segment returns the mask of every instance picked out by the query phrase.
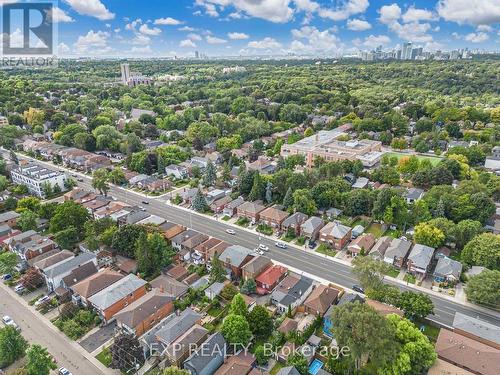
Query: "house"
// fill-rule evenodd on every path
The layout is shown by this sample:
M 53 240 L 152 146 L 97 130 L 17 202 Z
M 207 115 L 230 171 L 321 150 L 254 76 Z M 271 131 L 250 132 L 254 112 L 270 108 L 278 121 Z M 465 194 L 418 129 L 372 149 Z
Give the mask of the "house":
M 404 199 L 405 198 L 407 203 L 409 204 L 414 203 L 423 197 L 425 191 L 419 188 L 409 188 L 404 195 Z
M 136 108 L 132 108 L 131 110 L 131 114 L 130 116 L 132 120 L 136 120 L 138 121 L 142 115 L 148 115 L 154 117 L 157 115 L 154 111 L 141 109 Z
M 480 319 L 476 318 L 457 312 L 456 311 L 453 322 L 453 330 L 454 332 L 498 349 L 500 349 L 500 327 Z
M 174 237 L 170 239 L 172 247 L 177 250 L 181 250 L 182 248 L 182 244 L 189 239 L 196 236 L 200 235 L 200 233 L 196 231 L 191 229 L 188 229 L 178 234 Z
M 351 238 L 351 228 L 342 224 L 335 222 L 330 222 L 320 229 L 320 233 L 319 240 L 323 243 L 335 249 L 339 250 L 343 249 L 348 242 Z
M 58 288 L 63 286 L 63 278 L 69 275 L 75 269 L 83 266 L 88 263 L 92 263 L 97 267 L 97 260 L 95 254 L 91 253 L 82 253 L 76 257 L 72 257 L 43 269 L 41 271 L 44 277 L 49 293 L 54 291 Z
M 233 355 L 228 357 L 227 361 L 216 371 L 214 375 L 248 375 L 253 368 L 253 366 L 256 360 L 254 356 L 250 353 L 244 351 L 240 351 L 237 355 Z
M 268 258 L 264 256 L 256 256 L 247 263 L 242 267 L 242 276 L 243 280 L 253 279 L 255 280 L 260 274 L 273 265 L 272 261 Z
M 434 271 L 433 275 L 436 282 L 445 282 L 445 281 L 449 282 L 454 283 L 459 281 L 463 266 L 460 262 L 445 256 L 439 258 Z
M 170 268 L 166 273 L 167 275 L 168 276 L 178 281 L 180 281 L 184 279 L 189 273 L 187 269 L 187 268 L 180 264 Z
M 189 173 L 186 167 L 178 165 L 172 164 L 165 167 L 165 172 L 166 176 L 170 176 L 174 178 L 174 179 L 183 180 L 189 177 Z
M 325 211 L 325 213 L 326 217 L 330 220 L 334 220 L 338 218 L 338 217 L 342 215 L 343 211 L 337 208 L 329 208 L 329 209 Z
M 199 190 L 199 188 L 187 188 L 189 189 L 184 188 L 182 192 L 180 194 L 181 199 L 182 197 L 182 202 L 186 204 L 191 205 L 194 198 L 197 194 Z
M 151 215 L 141 220 L 136 223 L 138 225 L 156 225 L 158 226 L 162 224 L 166 221 L 165 219 L 156 215 Z
M 358 224 L 352 228 L 352 233 L 351 237 L 353 238 L 357 238 L 358 237 L 362 234 L 364 233 L 365 229 L 363 226 Z
M 385 252 L 384 257 L 384 261 L 389 264 L 393 265 L 400 268 L 404 265 L 408 252 L 411 246 L 411 242 L 401 239 L 393 239 L 388 247 Z
M 215 282 L 204 290 L 204 292 L 205 296 L 211 300 L 212 300 L 219 296 L 225 286 L 225 283 Z
M 170 242 L 173 238 L 186 230 L 187 229 L 183 226 L 174 223 L 168 222 L 162 223 L 159 227 L 162 232 L 162 234 L 166 240 Z
M 283 221 L 281 226 L 283 231 L 293 230 L 296 236 L 301 235 L 301 228 L 302 224 L 308 220 L 309 216 L 300 212 L 295 212 L 289 216 L 284 220 Z
M 257 286 L 257 293 L 262 295 L 270 293 L 274 290 L 278 283 L 282 281 L 285 276 L 286 276 L 288 269 L 282 266 L 278 265 L 274 265 L 263 272 L 255 278 Z
M 363 189 L 367 187 L 369 183 L 369 179 L 365 177 L 358 177 L 352 186 L 353 189 Z
M 239 197 L 226 204 L 223 210 L 223 214 L 226 216 L 233 217 L 236 212 L 237 208 L 242 204 L 244 203 L 244 199 L 241 197 Z
M 289 216 L 288 212 L 278 209 L 274 207 L 270 207 L 265 209 L 260 212 L 260 222 L 266 225 L 281 231 L 281 226 L 284 220 Z
M 209 334 L 208 330 L 198 324 L 195 324 L 180 336 L 170 345 L 166 348 L 165 353 L 167 359 L 172 366 L 182 367 L 182 364 L 188 357 L 192 348 L 195 348 L 202 344 L 207 338 Z
M 379 238 L 370 251 L 368 255 L 378 260 L 383 260 L 387 249 L 390 245 L 392 238 L 388 236 L 383 236 Z
M 192 259 L 194 259 L 195 263 L 202 263 L 209 262 L 212 255 L 211 250 L 222 242 L 222 241 L 214 237 L 212 237 L 201 243 L 195 247 L 193 252 L 191 255 Z
M 313 281 L 307 277 L 294 274 L 288 274 L 278 285 L 271 295 L 271 303 L 277 306 L 277 311 L 281 314 L 294 309 L 302 304 L 313 289 Z
M 216 200 L 209 204 L 209 208 L 215 213 L 222 213 L 227 204 L 229 204 L 232 200 L 232 198 L 228 195 Z
M 140 188 L 146 190 L 150 192 L 159 192 L 164 191 L 170 188 L 171 184 L 170 183 L 167 179 L 158 179 L 153 177 L 146 180 L 140 182 L 138 185 Z
M 124 277 L 121 273 L 114 271 L 110 269 L 104 269 L 71 286 L 70 289 L 73 293 L 72 298 L 73 302 L 77 304 L 81 303 L 82 305 L 87 306 L 88 304 L 88 299 L 95 294 L 111 285 L 116 282 L 120 280 Z
M 185 284 L 167 275 L 161 274 L 150 282 L 151 287 L 159 290 L 172 296 L 176 299 L 180 298 L 186 294 L 188 290 L 188 286 Z
M 57 244 L 50 238 L 43 236 L 32 230 L 21 233 L 4 240 L 4 243 L 8 245 L 9 250 L 17 254 L 22 261 L 26 261 L 57 248 Z
M 8 224 L 4 223 L 5 224 L 0 224 L 0 242 L 2 242 L 21 233 L 23 233 L 22 232 L 16 229 L 14 229 L 10 226 Z
M 197 246 L 206 241 L 209 239 L 209 236 L 205 234 L 201 233 L 196 233 L 198 234 L 189 237 L 184 240 L 181 244 L 181 249 L 187 250 L 188 252 L 192 252 Z
M 246 201 L 237 207 L 236 210 L 237 217 L 240 218 L 244 217 L 251 221 L 252 223 L 256 223 L 260 221 L 260 214 L 266 207 L 257 202 L 248 202 Z
M 305 311 L 310 314 L 322 316 L 327 312 L 331 305 L 335 303 L 339 295 L 340 291 L 331 287 L 321 284 L 314 289 L 304 303 Z
M 264 156 L 259 156 L 256 161 L 249 163 L 247 161 L 247 169 L 250 171 L 257 171 L 261 174 L 263 174 L 267 175 L 272 174 L 276 171 L 277 165 L 277 164 L 270 159 Z
M 74 253 L 68 250 L 64 250 L 60 251 L 58 249 L 54 249 L 29 260 L 28 264 L 41 271 L 61 262 L 69 258 L 74 258 Z
M 500 373 L 500 350 L 455 332 L 442 328 L 439 333 L 435 346 L 435 350 L 439 358 L 454 365 L 478 375 L 496 375 Z
M 62 278 L 62 283 L 61 288 L 68 289 L 72 286 L 98 272 L 98 268 L 96 266 L 92 261 L 74 269 L 66 276 Z
M 17 222 L 17 220 L 20 216 L 20 214 L 14 211 L 9 211 L 0 214 L 0 225 L 5 224 L 12 228 L 16 226 Z
M 333 329 L 334 323 L 332 319 L 332 315 L 334 310 L 337 306 L 341 306 L 348 303 L 364 303 L 364 299 L 358 294 L 354 293 L 343 293 L 337 303 L 338 304 L 332 304 L 326 312 L 323 319 L 323 333 L 330 337 L 333 337 Z
M 218 189 L 212 189 L 208 191 L 205 196 L 207 203 L 210 204 L 217 200 L 218 200 L 226 196 L 227 194 L 228 193 L 224 190 Z
M 360 254 L 365 256 L 375 244 L 375 237 L 372 233 L 368 233 L 360 236 L 353 240 L 348 246 L 348 251 L 354 257 Z
M 220 255 L 219 258 L 222 263 L 226 268 L 230 269 L 233 277 L 236 278 L 240 278 L 242 274 L 242 267 L 253 258 L 253 251 L 249 249 L 239 245 L 231 245 L 224 250 Z
M 115 316 L 118 328 L 127 333 L 132 334 L 138 337 L 146 332 L 168 315 L 172 313 L 174 308 L 173 303 L 174 298 L 168 294 L 164 293 L 157 289 L 153 289 L 153 290 L 136 300 L 116 314 Z
M 312 216 L 303 223 L 302 223 L 300 231 L 302 236 L 311 241 L 315 241 L 318 237 L 321 229 L 324 225 L 324 221 L 318 217 L 314 216 Z
M 191 372 L 192 375 L 212 375 L 223 364 L 226 357 L 226 348 L 227 344 L 224 338 L 220 332 L 217 332 L 208 337 L 208 338 L 205 342 L 201 344 L 195 352 L 187 358 L 183 365 L 184 369 Z M 206 355 L 206 353 L 211 353 L 211 355 Z
M 473 375 L 475 374 L 464 369 L 454 365 L 439 358 L 437 358 L 432 367 L 428 370 L 427 374 L 430 375 Z
M 130 274 L 125 277 L 117 281 L 106 288 L 91 296 L 88 300 L 90 303 L 96 310 L 99 315 L 105 322 L 109 323 L 118 312 L 138 299 L 146 294 L 146 281 L 143 280 L 132 274 Z
M 435 249 L 431 247 L 420 244 L 415 244 L 410 253 L 408 257 L 407 264 L 407 268 L 409 272 L 415 274 L 419 274 L 425 276 L 429 270 L 429 268 Z
M 390 314 L 395 314 L 401 316 L 399 317 L 403 317 L 403 312 L 399 309 L 393 306 L 377 301 L 369 299 L 366 299 L 365 303 L 377 311 L 380 315 L 385 316 L 386 316 Z
M 285 335 L 289 334 L 290 332 L 297 331 L 298 325 L 298 324 L 297 320 L 287 317 L 286 317 L 278 328 L 278 331 Z
M 162 323 L 155 327 L 143 337 L 148 342 L 154 342 L 161 343 L 162 346 L 167 347 L 176 341 L 179 337 L 185 333 L 195 325 L 201 323 L 202 316 L 189 308 L 187 308 L 180 313 L 172 314 L 166 318 Z

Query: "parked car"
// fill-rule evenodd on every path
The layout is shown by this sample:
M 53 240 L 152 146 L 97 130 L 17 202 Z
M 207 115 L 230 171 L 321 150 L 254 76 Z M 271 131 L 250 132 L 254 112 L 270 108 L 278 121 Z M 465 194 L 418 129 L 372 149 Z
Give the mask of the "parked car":
M 259 244 L 259 247 L 258 248 L 263 251 L 269 251 L 269 247 L 263 244 Z
M 365 293 L 364 289 L 360 286 L 356 284 L 355 283 L 352 287 L 353 290 L 360 293 L 364 294 Z
M 254 250 L 256 254 L 260 255 L 264 255 L 264 251 L 260 250 L 258 249 L 260 248 L 257 248 Z
M 2 319 L 3 323 L 7 326 L 10 326 L 16 329 L 17 330 L 19 330 L 19 328 L 17 324 L 15 322 L 10 316 L 6 315 L 2 317 Z
M 284 243 L 280 242 L 276 242 L 275 245 L 277 247 L 282 249 L 286 249 L 287 247 L 288 246 Z
M 143 199 L 142 203 L 147 205 L 150 203 L 148 201 L 144 200 Z
M 35 302 L 34 306 L 37 307 L 49 302 L 50 301 L 50 297 L 46 295 L 40 298 Z
M 63 375 L 72 375 L 72 373 L 67 369 L 63 367 L 61 367 L 58 372 L 58 374 Z
M 22 294 L 26 289 L 23 284 L 19 284 L 15 286 L 14 291 L 19 294 Z
M 7 281 L 12 279 L 12 275 L 10 274 L 4 274 L 3 276 L 2 274 L 2 279 L 3 281 Z
M 227 228 L 226 233 L 233 235 L 237 234 L 236 233 L 233 229 L 228 229 Z
M 308 246 L 310 249 L 314 249 L 316 246 L 316 242 L 312 241 L 309 241 Z
M 83 178 L 77 178 L 78 183 L 79 182 L 83 182 L 84 181 Z

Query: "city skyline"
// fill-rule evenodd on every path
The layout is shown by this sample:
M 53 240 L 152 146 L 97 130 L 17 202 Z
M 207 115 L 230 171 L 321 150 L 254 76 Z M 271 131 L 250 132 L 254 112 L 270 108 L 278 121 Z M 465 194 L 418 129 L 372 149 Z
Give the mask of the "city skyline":
M 121 2 L 114 0 L 62 0 L 57 3 L 53 16 L 59 31 L 58 55 L 65 57 L 78 56 L 123 57 L 195 57 L 196 53 L 209 57 L 270 55 L 339 56 L 374 50 L 379 46 L 386 50 L 402 48 L 403 44 L 408 42 L 427 51 L 463 49 L 497 51 L 499 41 L 500 5 L 493 0 L 474 0 L 465 2 L 461 0 L 424 0 L 419 2 L 351 0 L 340 1 L 320 0 L 190 0 L 167 1 L 148 0 L 147 5 L 135 0 Z M 0 0 L 0 5 L 20 1 L 16 0 Z M 11 30 L 11 36 L 15 38 L 17 30 Z

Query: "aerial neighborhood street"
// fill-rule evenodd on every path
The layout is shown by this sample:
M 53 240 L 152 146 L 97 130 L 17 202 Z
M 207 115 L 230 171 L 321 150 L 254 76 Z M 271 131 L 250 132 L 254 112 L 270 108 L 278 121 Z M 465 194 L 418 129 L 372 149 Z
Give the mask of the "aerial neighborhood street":
M 427 0 L 418 2 L 351 0 L 127 0 L 68 0 L 62 1 L 0 0 L 0 359 L 0 375 L 500 375 L 500 94 L 498 85 L 500 8 L 495 0 Z

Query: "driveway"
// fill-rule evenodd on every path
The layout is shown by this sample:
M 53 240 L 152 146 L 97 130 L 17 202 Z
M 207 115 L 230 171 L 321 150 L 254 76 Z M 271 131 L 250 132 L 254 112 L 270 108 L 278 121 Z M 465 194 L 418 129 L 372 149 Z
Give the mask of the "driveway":
M 103 345 L 111 339 L 112 339 L 114 335 L 114 331 L 116 327 L 116 321 L 115 321 L 101 328 L 100 328 L 95 332 L 91 334 L 85 338 L 81 341 L 79 343 L 87 352 L 91 353 Z

